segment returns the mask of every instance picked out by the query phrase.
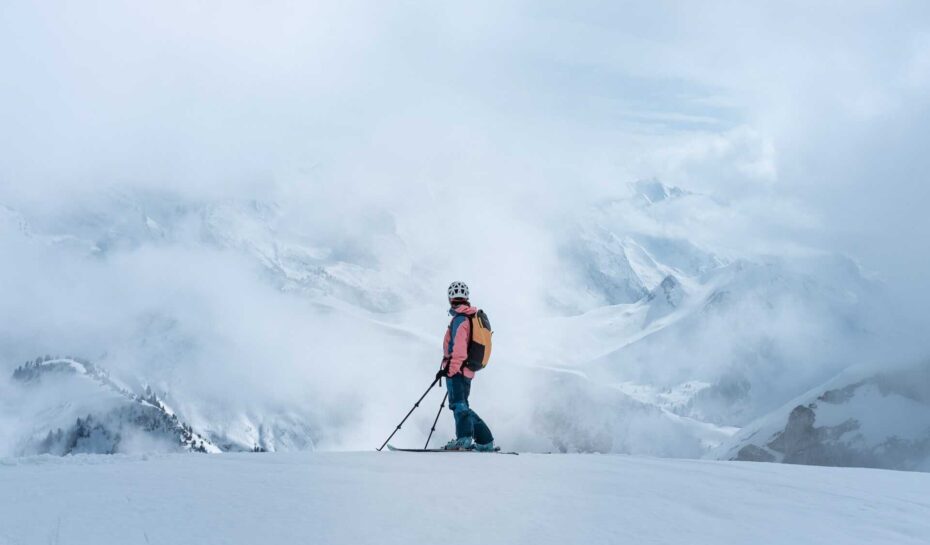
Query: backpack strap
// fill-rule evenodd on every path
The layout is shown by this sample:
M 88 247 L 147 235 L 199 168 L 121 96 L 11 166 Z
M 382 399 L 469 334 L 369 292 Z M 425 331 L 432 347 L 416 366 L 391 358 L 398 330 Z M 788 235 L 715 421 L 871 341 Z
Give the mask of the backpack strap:
M 446 356 L 447 357 L 451 358 L 453 347 L 454 349 L 455 335 L 456 331 L 453 330 L 453 326 L 457 317 L 464 317 L 467 321 L 469 318 L 468 314 L 458 313 L 453 314 L 453 315 L 449 325 L 450 339 L 448 349 Z M 469 328 L 469 344 L 471 341 L 471 328 Z M 467 351 L 467 345 L 466 348 Z
M 477 313 L 473 315 L 470 315 L 462 313 L 457 313 L 456 316 L 461 316 L 465 318 L 465 320 L 469 322 L 468 337 L 468 343 L 466 347 L 466 357 L 462 364 L 463 366 L 468 368 L 474 371 L 474 370 L 470 363 L 469 353 L 471 345 L 473 342 L 474 327 L 473 320 L 477 317 Z

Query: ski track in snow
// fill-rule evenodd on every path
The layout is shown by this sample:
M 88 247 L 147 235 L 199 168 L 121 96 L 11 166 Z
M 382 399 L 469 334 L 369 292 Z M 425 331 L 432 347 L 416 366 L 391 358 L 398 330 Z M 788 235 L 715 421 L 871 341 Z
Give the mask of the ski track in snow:
M 417 453 L 318 453 L 194 455 L 38 457 L 0 460 L 0 544 L 108 544 L 137 543 L 206 544 L 298 543 L 345 544 L 596 544 L 923 544 L 930 543 L 930 474 L 861 469 L 809 467 L 772 464 L 671 460 L 611 455 L 441 456 Z

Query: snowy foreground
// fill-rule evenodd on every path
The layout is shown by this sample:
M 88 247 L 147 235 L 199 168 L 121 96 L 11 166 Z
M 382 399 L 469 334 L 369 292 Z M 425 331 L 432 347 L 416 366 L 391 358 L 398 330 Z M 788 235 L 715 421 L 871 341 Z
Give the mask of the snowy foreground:
M 385 452 L 197 455 L 33 457 L 0 461 L 0 545 L 40 544 L 327 543 L 363 544 L 578 543 L 763 544 L 930 543 L 930 474 L 750 463 L 670 460 L 604 455 L 538 455 L 414 454 Z

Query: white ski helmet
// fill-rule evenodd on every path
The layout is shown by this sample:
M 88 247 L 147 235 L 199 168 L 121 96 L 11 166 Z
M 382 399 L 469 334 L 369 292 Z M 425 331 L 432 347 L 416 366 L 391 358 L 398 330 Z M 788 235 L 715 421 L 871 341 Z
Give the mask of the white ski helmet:
M 451 283 L 448 289 L 448 296 L 449 300 L 458 299 L 462 299 L 469 300 L 469 287 L 463 282 L 457 281 Z

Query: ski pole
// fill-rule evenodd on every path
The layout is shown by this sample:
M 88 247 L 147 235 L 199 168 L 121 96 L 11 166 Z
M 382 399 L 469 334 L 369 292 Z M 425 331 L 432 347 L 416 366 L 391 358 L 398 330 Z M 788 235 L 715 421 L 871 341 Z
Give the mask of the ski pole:
M 443 408 L 444 408 L 446 399 L 448 398 L 448 390 L 445 394 L 433 424 L 429 435 L 425 445 L 423 449 L 427 449 L 432 435 L 436 428 L 437 423 Z
M 415 409 L 419 406 L 420 402 L 424 399 L 429 392 L 436 384 L 441 378 L 437 376 L 426 391 L 423 394 L 414 405 L 392 433 L 385 441 L 376 451 L 381 451 L 387 444 L 390 440 L 401 428 L 404 423 L 409 417 Z

